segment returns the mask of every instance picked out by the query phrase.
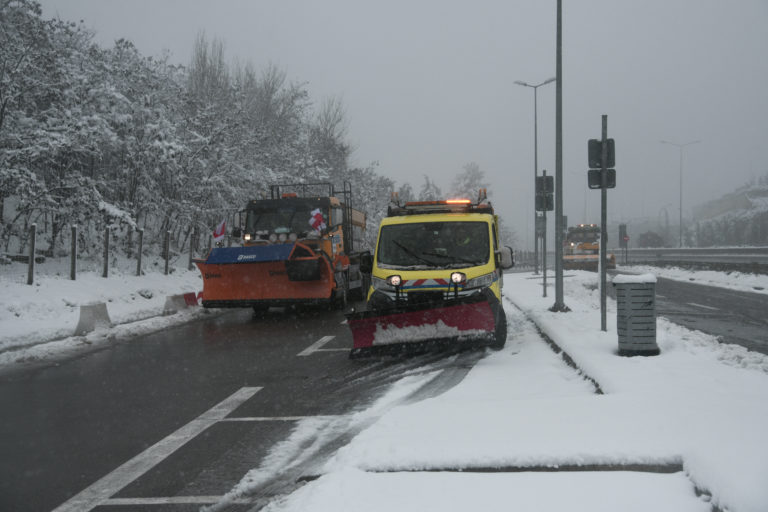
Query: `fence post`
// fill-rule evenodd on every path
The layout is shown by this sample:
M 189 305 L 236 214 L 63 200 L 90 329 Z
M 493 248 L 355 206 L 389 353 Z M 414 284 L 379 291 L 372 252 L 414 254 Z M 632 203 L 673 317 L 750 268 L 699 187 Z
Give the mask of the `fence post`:
M 103 272 L 102 277 L 107 279 L 108 275 L 109 257 L 109 253 L 110 233 L 109 226 L 105 227 L 104 240 L 104 258 Z
M 36 231 L 36 225 L 34 222 L 30 227 L 30 236 L 29 256 L 28 269 L 28 275 L 27 284 L 31 286 L 34 282 L 35 260 Z
M 77 250 L 77 225 L 71 225 L 71 254 L 70 277 L 71 280 L 76 280 L 76 272 Z
M 143 245 L 143 241 L 144 229 L 138 229 L 138 246 L 137 269 L 137 276 L 141 276 L 142 270 L 142 261 Z
M 169 252 L 170 244 L 170 231 L 166 231 L 165 235 L 164 244 L 164 251 L 165 263 L 164 274 L 168 276 L 169 270 Z
M 194 267 L 193 264 L 193 254 L 195 249 L 197 245 L 197 227 L 194 227 L 191 234 L 189 246 L 189 251 L 188 270 L 192 271 Z

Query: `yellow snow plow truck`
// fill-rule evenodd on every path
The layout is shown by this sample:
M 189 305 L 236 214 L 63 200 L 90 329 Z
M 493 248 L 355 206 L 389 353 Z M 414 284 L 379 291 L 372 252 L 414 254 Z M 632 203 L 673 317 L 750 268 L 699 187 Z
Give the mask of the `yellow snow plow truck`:
M 364 311 L 346 314 L 353 337 L 352 357 L 381 353 L 396 353 L 408 348 L 437 343 L 478 342 L 487 344 L 496 349 L 502 348 L 506 340 L 506 319 L 501 300 L 503 277 L 502 271 L 514 265 L 512 249 L 499 244 L 499 220 L 487 198 L 486 189 L 481 189 L 477 202 L 468 199 L 399 203 L 395 197 L 379 229 L 374 258 L 371 262 L 371 282 Z

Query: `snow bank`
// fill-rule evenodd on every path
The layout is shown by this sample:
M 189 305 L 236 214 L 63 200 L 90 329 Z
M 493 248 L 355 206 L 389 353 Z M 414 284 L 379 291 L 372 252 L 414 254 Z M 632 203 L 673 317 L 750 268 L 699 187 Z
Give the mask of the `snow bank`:
M 105 337 L 130 333 L 127 325 L 117 330 L 101 330 L 85 337 L 72 337 L 79 318 L 81 305 L 102 302 L 106 304 L 110 319 L 113 324 L 129 324 L 161 315 L 167 296 L 187 292 L 199 292 L 203 286 L 199 271 L 182 270 L 166 276 L 162 273 L 149 271 L 143 276 L 125 274 L 115 271 L 107 278 L 102 278 L 97 272 L 80 272 L 75 282 L 57 275 L 37 275 L 32 286 L 15 279 L 0 279 L 4 292 L 0 299 L 0 364 L 21 360 L 51 356 L 62 351 L 69 351 L 79 344 L 92 343 Z M 133 329 L 157 328 L 191 319 L 202 311 L 190 311 L 181 316 L 160 318 Z M 29 351 L 30 347 L 55 340 L 60 340 L 54 344 Z

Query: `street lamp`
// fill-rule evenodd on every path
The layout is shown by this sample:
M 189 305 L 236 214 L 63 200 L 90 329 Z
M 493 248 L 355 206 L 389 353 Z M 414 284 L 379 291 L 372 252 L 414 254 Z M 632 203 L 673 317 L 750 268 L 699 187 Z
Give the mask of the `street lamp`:
M 679 247 L 683 247 L 683 234 L 682 211 L 682 187 L 683 165 L 683 148 L 690 145 L 702 142 L 698 140 L 680 144 L 662 140 L 660 143 L 665 144 L 672 145 L 678 148 L 680 152 L 679 161 Z
M 548 84 L 556 80 L 556 77 L 552 77 L 538 84 L 534 85 L 521 81 L 515 81 L 514 83 L 521 86 L 533 88 L 534 92 L 534 199 L 535 199 L 536 189 L 536 179 L 538 176 L 538 162 L 537 139 L 538 130 L 537 129 L 537 91 L 538 87 Z M 538 248 L 537 221 L 538 215 L 535 206 L 535 200 L 534 201 L 534 253 L 534 258 L 535 262 L 534 266 L 535 274 L 538 274 Z

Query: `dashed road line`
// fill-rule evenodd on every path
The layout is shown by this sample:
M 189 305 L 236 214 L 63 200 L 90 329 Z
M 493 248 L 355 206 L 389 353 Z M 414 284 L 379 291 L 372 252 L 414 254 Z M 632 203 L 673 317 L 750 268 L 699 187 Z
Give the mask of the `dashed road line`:
M 693 303 L 689 302 L 688 305 L 691 305 L 697 307 L 715 311 L 719 311 L 719 308 L 708 306 L 696 303 Z
M 79 512 L 89 511 L 101 505 L 112 496 L 157 465 L 189 441 L 217 422 L 221 420 L 258 392 L 263 387 L 243 387 L 215 406 L 122 465 L 73 497 L 55 509 L 54 512 Z
M 298 354 L 298 356 L 304 357 L 312 354 L 318 351 L 326 344 L 335 338 L 335 336 L 331 335 L 329 336 L 325 336 L 321 338 L 309 347 L 303 351 Z
M 306 419 L 335 419 L 340 417 L 335 415 L 314 415 L 312 416 L 287 416 L 265 417 L 229 417 L 219 420 L 222 422 L 259 422 L 282 421 L 300 421 Z

